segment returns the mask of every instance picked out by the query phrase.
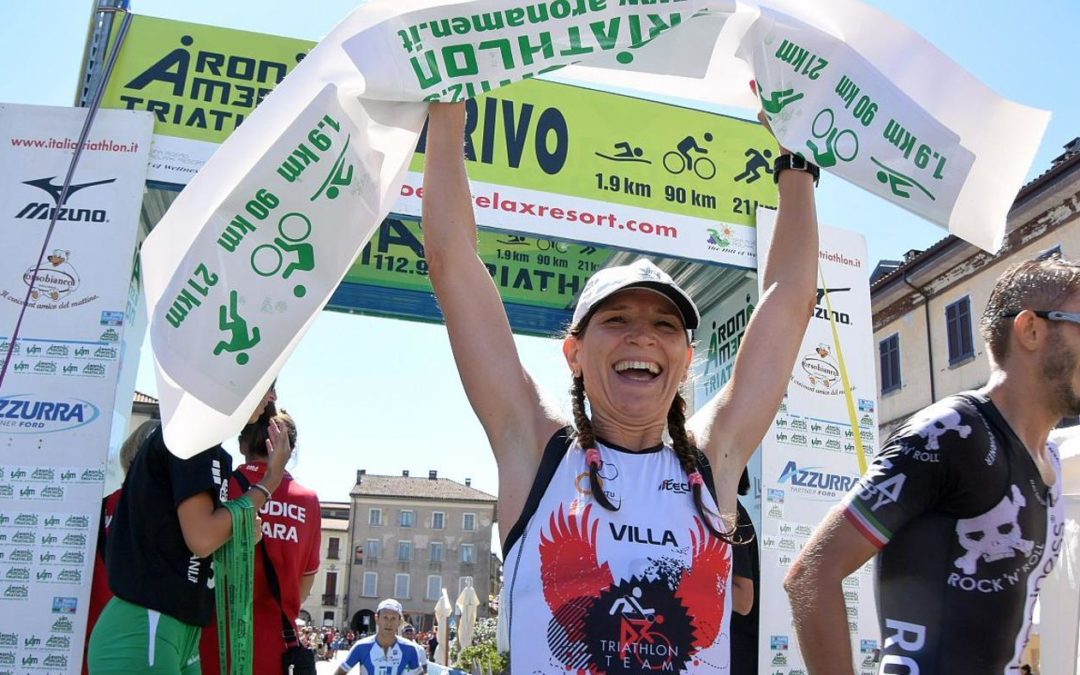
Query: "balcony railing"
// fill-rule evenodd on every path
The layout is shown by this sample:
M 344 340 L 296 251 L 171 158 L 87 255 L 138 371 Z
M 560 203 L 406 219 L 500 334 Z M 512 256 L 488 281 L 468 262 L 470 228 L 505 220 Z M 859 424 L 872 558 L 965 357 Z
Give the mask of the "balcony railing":
M 337 606 L 338 602 L 339 596 L 338 594 L 322 594 L 322 606 Z

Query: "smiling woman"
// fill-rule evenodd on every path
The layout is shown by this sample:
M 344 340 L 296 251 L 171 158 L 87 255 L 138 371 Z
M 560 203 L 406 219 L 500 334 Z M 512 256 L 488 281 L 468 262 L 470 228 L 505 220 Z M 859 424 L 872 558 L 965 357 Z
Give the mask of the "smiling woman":
M 814 301 L 817 231 L 811 175 L 797 170 L 778 170 L 781 199 L 776 232 L 763 275 L 765 293 L 748 327 L 729 384 L 688 421 L 680 393 L 693 356 L 692 335 L 700 317 L 692 299 L 668 275 L 647 260 L 597 271 L 582 290 L 563 349 L 572 382 L 574 422 L 560 419 L 519 359 L 500 297 L 476 250 L 476 231 L 463 155 L 465 106 L 433 105 L 428 126 L 423 223 L 430 278 L 445 315 L 451 346 L 466 393 L 487 435 L 498 465 L 500 519 L 513 525 L 503 535 L 506 587 L 500 618 L 507 622 L 515 669 L 536 672 L 575 670 L 597 673 L 727 671 L 733 534 L 731 525 L 740 474 L 779 406 Z

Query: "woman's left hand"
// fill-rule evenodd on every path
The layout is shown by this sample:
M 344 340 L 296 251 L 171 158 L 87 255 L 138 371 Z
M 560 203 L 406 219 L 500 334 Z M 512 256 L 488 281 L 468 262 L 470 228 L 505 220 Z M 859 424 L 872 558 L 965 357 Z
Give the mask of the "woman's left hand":
M 283 476 L 286 465 L 292 455 L 292 449 L 288 433 L 285 425 L 279 423 L 274 419 L 270 419 L 268 433 L 269 437 L 266 442 L 268 458 L 266 477 L 262 481 L 271 493 L 277 488 Z

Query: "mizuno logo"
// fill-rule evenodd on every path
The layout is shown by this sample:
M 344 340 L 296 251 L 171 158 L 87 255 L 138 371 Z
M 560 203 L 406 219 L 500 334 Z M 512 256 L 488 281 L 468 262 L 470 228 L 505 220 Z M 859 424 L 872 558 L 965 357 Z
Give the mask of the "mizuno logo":
M 66 204 L 67 200 L 77 192 L 90 187 L 113 183 L 116 178 L 80 184 L 73 184 L 69 185 L 67 193 L 62 203 L 60 199 L 63 189 L 63 184 L 56 185 L 52 182 L 56 180 L 57 176 L 47 178 L 43 178 L 29 181 L 24 181 L 24 184 L 36 187 L 48 193 L 53 199 L 57 206 L 62 206 Z
M 832 289 L 818 288 L 817 291 L 816 304 L 819 305 L 821 304 L 825 296 L 827 290 L 830 296 L 837 293 L 850 291 L 852 289 L 850 288 L 840 288 Z

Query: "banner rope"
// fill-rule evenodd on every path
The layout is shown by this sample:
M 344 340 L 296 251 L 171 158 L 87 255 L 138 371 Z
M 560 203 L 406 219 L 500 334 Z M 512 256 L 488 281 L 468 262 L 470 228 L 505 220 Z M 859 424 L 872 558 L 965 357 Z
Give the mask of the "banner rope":
M 838 364 L 854 441 L 859 468 L 860 475 L 864 475 L 867 470 L 867 460 L 850 381 L 843 354 L 839 333 L 831 304 L 829 289 L 819 265 L 819 276 L 824 293 L 823 294 L 836 351 Z
M 25 296 L 2 364 L 0 364 L 0 390 L 2 388 L 17 341 L 28 305 L 37 282 L 39 273 L 61 211 L 61 206 L 66 202 L 75 171 L 82 154 L 82 151 L 93 125 L 97 112 L 100 108 L 106 87 L 113 71 L 133 16 L 126 11 L 117 36 L 116 46 L 106 64 L 101 83 L 90 104 L 70 163 L 54 210 Z

